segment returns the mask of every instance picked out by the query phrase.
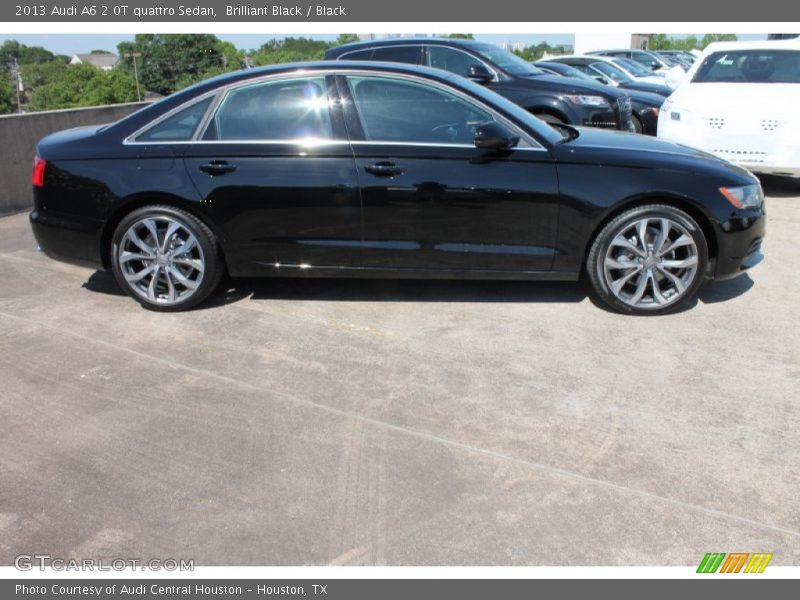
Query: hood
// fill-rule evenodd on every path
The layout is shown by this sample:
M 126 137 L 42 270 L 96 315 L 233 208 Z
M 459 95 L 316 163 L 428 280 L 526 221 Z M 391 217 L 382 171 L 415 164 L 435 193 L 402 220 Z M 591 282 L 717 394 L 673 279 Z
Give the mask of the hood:
M 782 83 L 695 83 L 687 82 L 678 88 L 670 98 L 676 108 L 699 113 L 703 115 L 734 115 L 738 114 L 761 115 L 783 115 L 795 117 L 797 108 L 796 103 L 800 97 L 800 84 Z
M 658 94 L 630 89 L 625 89 L 632 102 L 641 104 L 650 107 L 655 107 L 660 108 L 666 100 L 666 96 Z
M 634 80 L 630 82 L 620 85 L 619 87 L 629 93 L 634 90 L 637 91 L 661 95 L 661 96 L 666 97 L 670 95 L 672 91 L 669 87 L 662 83 L 651 83 L 646 81 Z
M 510 83 L 516 87 L 557 90 L 565 94 L 588 95 L 597 95 L 616 100 L 621 97 L 627 95 L 623 91 L 598 83 L 587 81 L 580 79 L 570 78 L 554 75 L 541 75 L 537 76 L 527 76 L 517 77 Z
M 633 167 L 670 169 L 693 172 L 714 173 L 743 180 L 743 183 L 752 183 L 756 178 L 745 169 L 706 152 L 651 136 L 616 131 L 580 127 L 576 129 L 579 137 L 553 147 L 553 153 L 557 160 L 565 162 L 611 165 Z

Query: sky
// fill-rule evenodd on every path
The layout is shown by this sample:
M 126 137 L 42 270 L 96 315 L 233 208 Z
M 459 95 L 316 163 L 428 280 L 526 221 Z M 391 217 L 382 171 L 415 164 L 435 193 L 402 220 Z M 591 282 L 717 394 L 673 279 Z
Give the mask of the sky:
M 23 34 L 19 35 L 9 34 L 0 34 L 0 43 L 12 38 L 28 46 L 42 46 L 56 54 L 71 55 L 79 53 L 87 53 L 95 49 L 115 52 L 118 42 L 133 40 L 134 35 L 118 34 Z M 546 42 L 552 45 L 572 44 L 574 40 L 573 34 L 475 34 L 477 40 L 498 44 L 505 42 L 523 42 L 531 45 Z M 223 34 L 216 37 L 231 42 L 241 49 L 255 49 L 274 37 L 288 37 L 283 34 Z M 766 34 L 739 34 L 739 40 L 753 40 L 766 39 Z M 327 41 L 336 39 L 336 34 L 326 35 L 314 34 L 303 36 Z M 686 35 L 677 34 L 671 37 L 681 38 Z M 301 37 L 302 33 L 294 36 Z

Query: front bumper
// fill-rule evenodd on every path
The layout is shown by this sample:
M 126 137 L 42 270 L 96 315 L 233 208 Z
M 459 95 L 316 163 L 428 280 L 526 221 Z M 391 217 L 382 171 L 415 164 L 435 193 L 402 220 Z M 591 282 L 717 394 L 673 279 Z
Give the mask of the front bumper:
M 100 243 L 102 231 L 102 222 L 89 219 L 60 215 L 36 209 L 29 214 L 29 219 L 35 239 L 41 251 L 49 257 L 67 263 L 94 268 L 103 268 L 100 252 Z
M 733 217 L 718 226 L 717 237 L 717 255 L 715 264 L 712 272 L 715 279 L 722 280 L 737 276 L 761 262 L 764 258 L 761 248 L 766 229 L 766 216 L 762 209 L 758 211 L 749 211 Z

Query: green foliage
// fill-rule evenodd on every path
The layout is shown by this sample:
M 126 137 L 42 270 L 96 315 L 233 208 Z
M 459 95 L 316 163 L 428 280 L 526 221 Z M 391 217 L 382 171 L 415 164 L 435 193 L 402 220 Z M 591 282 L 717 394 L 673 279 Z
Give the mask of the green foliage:
M 5 68 L 16 60 L 19 65 L 47 62 L 55 60 L 57 56 L 41 47 L 29 47 L 22 44 L 15 40 L 6 40 L 0 47 L 0 68 Z M 58 57 L 63 63 L 66 57 Z
M 16 102 L 14 86 L 9 73 L 5 71 L 0 71 L 0 114 L 6 114 L 16 112 L 17 107 Z
M 119 68 L 134 76 L 134 58 L 131 54 L 136 53 L 141 54 L 136 59 L 136 66 L 142 90 L 149 90 L 165 95 L 176 91 L 182 82 L 199 80 L 205 74 L 213 69 L 234 70 L 241 68 L 243 53 L 235 48 L 231 43 L 223 42 L 211 34 L 137 34 L 133 42 L 123 42 L 118 45 L 121 62 Z
M 457 33 L 452 33 L 444 36 L 443 37 L 447 39 L 464 39 L 473 40 L 475 35 L 471 34 Z
M 564 49 L 560 46 L 552 46 L 546 42 L 542 42 L 538 44 L 525 47 L 521 49 L 514 49 L 512 52 L 527 61 L 532 62 L 541 59 L 545 54 L 550 55 L 559 55 L 564 54 Z
M 264 44 L 252 54 L 252 65 L 257 66 L 281 63 L 320 60 L 324 57 L 324 51 L 333 46 L 328 42 L 301 37 L 297 38 L 290 37 L 281 40 L 273 39 Z
M 355 34 L 340 34 L 334 42 L 330 46 L 331 48 L 346 44 L 360 41 L 359 35 Z
M 21 72 L 27 99 L 27 109 L 33 111 L 100 105 L 135 101 L 137 96 L 134 78 L 122 70 L 103 71 L 88 64 L 64 65 L 57 60 L 46 63 L 32 64 L 22 68 Z
M 648 49 L 653 50 L 682 50 L 686 51 L 695 49 L 702 50 L 709 44 L 716 41 L 737 41 L 737 36 L 734 34 L 707 34 L 698 39 L 696 36 L 692 35 L 685 38 L 671 38 L 664 34 L 650 34 L 648 37 Z

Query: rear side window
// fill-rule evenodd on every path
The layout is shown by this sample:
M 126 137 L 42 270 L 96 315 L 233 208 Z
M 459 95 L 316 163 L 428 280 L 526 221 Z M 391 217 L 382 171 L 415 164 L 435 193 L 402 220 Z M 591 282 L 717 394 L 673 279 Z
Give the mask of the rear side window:
M 221 104 L 206 134 L 205 139 L 229 140 L 277 140 L 332 139 L 332 129 L 329 104 L 324 77 L 314 77 L 266 82 L 235 89 L 229 92 Z
M 340 56 L 340 60 L 368 60 L 372 59 L 373 49 L 369 49 L 349 52 Z
M 374 49 L 371 60 L 378 61 L 396 62 L 412 64 L 418 64 L 421 51 L 420 46 L 396 46 L 391 47 L 380 47 Z
M 707 57 L 699 67 L 692 81 L 696 83 L 711 82 L 738 83 L 800 83 L 800 52 L 788 50 L 740 50 L 714 53 Z
M 198 125 L 203 118 L 212 101 L 212 97 L 208 97 L 185 108 L 158 123 L 138 136 L 135 141 L 143 142 L 186 141 L 191 140 Z

